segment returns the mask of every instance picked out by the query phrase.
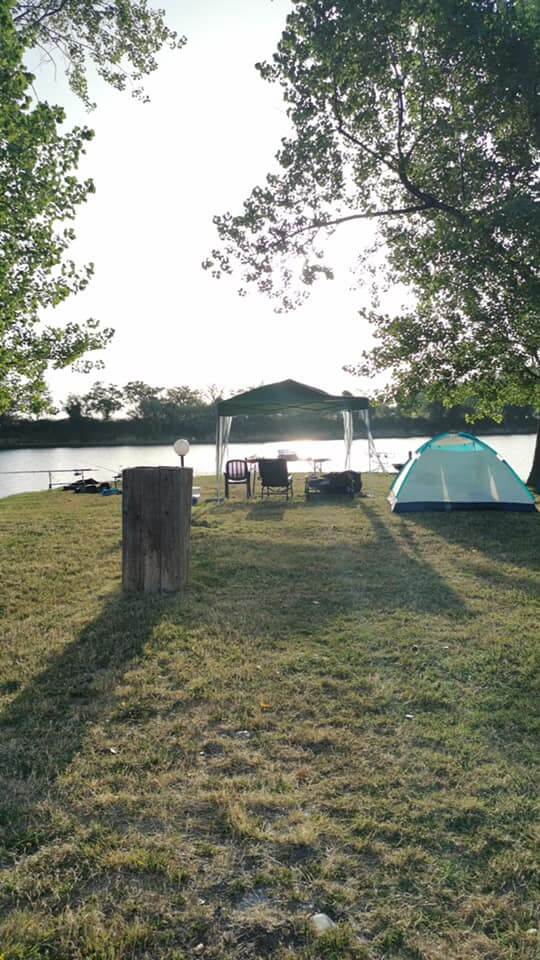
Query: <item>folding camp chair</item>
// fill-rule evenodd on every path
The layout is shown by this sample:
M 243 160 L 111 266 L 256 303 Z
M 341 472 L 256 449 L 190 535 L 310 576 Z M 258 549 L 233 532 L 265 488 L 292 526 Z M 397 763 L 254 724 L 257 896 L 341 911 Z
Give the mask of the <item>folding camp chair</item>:
M 264 459 L 259 461 L 259 473 L 261 488 L 261 497 L 263 497 L 265 489 L 268 497 L 272 489 L 279 493 L 284 493 L 289 500 L 289 490 L 293 496 L 293 478 L 288 472 L 288 465 L 285 459 Z

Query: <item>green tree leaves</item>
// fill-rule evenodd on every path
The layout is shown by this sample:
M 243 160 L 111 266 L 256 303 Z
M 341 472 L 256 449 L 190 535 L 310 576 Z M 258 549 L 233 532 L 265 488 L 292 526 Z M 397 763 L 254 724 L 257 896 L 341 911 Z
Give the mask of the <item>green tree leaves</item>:
M 504 402 L 540 404 L 540 316 L 538 170 L 540 118 L 538 103 L 539 0 L 428 0 L 296 0 L 272 63 L 258 65 L 263 78 L 281 85 L 293 130 L 277 154 L 279 170 L 253 190 L 240 213 L 215 217 L 220 243 L 204 265 L 217 277 L 239 267 L 243 281 L 276 298 L 281 309 L 298 304 L 317 278 L 333 276 L 323 254 L 323 239 L 346 221 L 374 220 L 386 254 L 386 265 L 377 269 L 380 286 L 403 282 L 413 291 L 417 306 L 397 317 L 379 315 L 376 300 L 369 316 L 380 345 L 357 367 L 363 373 L 391 372 L 390 397 L 402 400 L 421 389 L 449 404 L 475 396 L 479 413 L 498 415 Z
M 166 25 L 163 11 L 151 9 L 147 0 L 93 0 L 83 3 L 79 0 L 15 0 L 13 7 L 14 24 L 26 47 L 36 46 L 45 50 L 51 59 L 59 58 L 66 65 L 71 88 L 88 107 L 92 107 L 86 70 L 91 63 L 103 79 L 120 91 L 129 86 L 133 95 L 141 99 L 147 98 L 140 81 L 157 68 L 157 54 L 165 45 L 172 49 L 183 47 L 185 41 Z
M 4 3 L 0 10 L 0 413 L 11 410 L 39 412 L 41 397 L 47 406 L 44 377 L 49 363 L 58 368 L 75 361 L 89 350 L 104 346 L 113 332 L 109 330 L 99 331 L 94 320 L 81 325 L 71 323 L 62 329 L 40 324 L 40 311 L 63 301 L 72 293 L 84 289 L 92 272 L 91 265 L 79 271 L 64 255 L 73 236 L 69 223 L 74 218 L 77 208 L 93 189 L 90 181 L 79 182 L 72 173 L 91 134 L 87 128 L 75 128 L 63 136 L 58 130 L 64 118 L 62 110 L 46 103 L 32 103 L 28 92 L 32 78 L 22 65 L 23 48 L 15 33 L 8 6 Z
M 106 346 L 114 331 L 100 328 L 94 319 L 58 327 L 41 323 L 42 311 L 58 305 L 87 286 L 93 272 L 93 264 L 79 268 L 66 255 L 74 234 L 72 225 L 78 209 L 95 189 L 91 180 L 80 181 L 76 176 L 78 162 L 93 134 L 87 127 L 76 127 L 66 133 L 61 130 L 65 117 L 62 109 L 31 97 L 32 76 L 23 65 L 24 50 L 35 45 L 65 60 L 72 89 L 90 106 L 86 69 L 91 61 L 102 77 L 121 90 L 130 82 L 136 95 L 143 94 L 137 82 L 156 67 L 156 53 L 163 45 L 180 46 L 185 42 L 166 27 L 161 10 L 149 10 L 147 0 L 95 0 L 83 3 L 73 0 L 0 0 L 0 413 L 38 413 L 51 407 L 44 377 L 49 366 L 59 368 L 78 362 L 78 369 L 87 370 L 95 366 L 84 355 Z

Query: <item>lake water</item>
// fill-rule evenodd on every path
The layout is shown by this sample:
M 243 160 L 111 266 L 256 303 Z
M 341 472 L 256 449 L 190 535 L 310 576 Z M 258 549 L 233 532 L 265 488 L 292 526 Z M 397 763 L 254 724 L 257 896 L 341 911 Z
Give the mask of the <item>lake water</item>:
M 46 473 L 23 473 L 18 471 L 57 471 L 53 478 L 55 483 L 70 483 L 75 479 L 73 471 L 82 468 L 98 480 L 110 480 L 125 467 L 140 466 L 180 465 L 171 445 L 28 449 L 0 451 L 0 498 L 21 492 L 48 489 L 48 477 Z M 229 445 L 229 457 L 243 458 L 252 454 L 269 457 L 277 455 L 278 449 L 292 449 L 302 459 L 290 462 L 290 472 L 305 472 L 310 468 L 309 457 L 327 457 L 324 469 L 333 470 L 343 469 L 344 457 L 344 445 L 342 440 L 318 441 L 305 440 L 273 443 L 233 443 Z M 535 434 L 525 435 L 485 436 L 481 438 L 507 460 L 521 478 L 526 479 L 532 460 L 535 443 Z M 404 462 L 410 450 L 414 451 L 428 438 L 424 437 L 376 439 L 376 446 L 390 472 L 392 462 Z M 215 447 L 211 444 L 193 445 L 186 460 L 186 465 L 193 467 L 195 476 L 212 475 L 215 470 Z M 369 465 L 366 439 L 358 439 L 353 442 L 351 467 L 366 473 Z

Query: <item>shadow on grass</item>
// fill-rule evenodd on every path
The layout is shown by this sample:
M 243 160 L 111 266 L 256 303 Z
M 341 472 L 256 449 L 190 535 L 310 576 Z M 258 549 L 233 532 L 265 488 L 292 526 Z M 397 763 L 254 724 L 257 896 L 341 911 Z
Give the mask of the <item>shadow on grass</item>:
M 359 502 L 347 495 L 317 493 L 311 495 L 306 502 L 306 506 L 311 509 L 312 508 L 334 506 L 341 508 L 355 508 Z
M 455 617 L 472 616 L 463 600 L 425 558 L 415 540 L 406 534 L 402 540 L 398 539 L 389 527 L 381 518 L 374 503 L 360 499 L 356 504 L 376 535 L 375 542 L 371 541 L 365 547 L 369 566 L 379 572 L 376 600 L 383 601 L 386 609 L 390 607 L 449 615 Z
M 414 522 L 411 515 L 406 516 L 408 523 L 420 526 L 444 538 L 448 543 L 465 549 L 479 551 L 491 559 L 525 567 L 532 570 L 540 570 L 540 518 L 537 513 L 465 511 L 464 512 L 438 513 L 422 512 L 414 515 Z
M 38 848 L 41 840 L 32 824 L 43 820 L 38 807 L 54 788 L 54 782 L 68 766 L 81 747 L 89 726 L 97 722 L 110 703 L 115 687 L 132 664 L 138 660 L 160 617 L 179 599 L 118 594 L 107 603 L 98 617 L 86 626 L 78 637 L 53 656 L 44 670 L 32 679 L 0 715 L 0 766 L 2 786 L 0 801 L 0 836 L 4 849 L 12 856 Z
M 283 520 L 286 510 L 297 505 L 293 500 L 286 501 L 281 501 L 266 499 L 262 500 L 254 501 L 250 504 L 247 516 L 248 519 L 254 521 L 264 521 L 268 520 L 279 521 Z
M 467 558 L 458 560 L 461 570 L 481 581 L 484 587 L 497 591 L 499 604 L 509 610 L 515 609 L 517 616 L 506 640 L 489 635 L 487 646 L 478 646 L 474 668 L 482 681 L 478 699 L 478 726 L 490 732 L 491 743 L 498 743 L 502 754 L 510 748 L 515 759 L 529 764 L 537 751 L 538 729 L 536 705 L 538 701 L 537 677 L 538 669 L 536 608 L 527 603 L 527 596 L 537 601 L 540 597 L 537 572 L 540 566 L 540 526 L 535 514 L 480 512 L 443 514 L 424 512 L 406 516 L 402 532 L 407 543 L 415 545 L 418 529 L 443 537 L 449 547 L 467 550 Z M 500 564 L 509 564 L 513 569 L 501 568 Z M 525 594 L 522 605 L 519 593 Z M 486 596 L 486 608 L 490 599 Z
M 239 521 L 234 530 L 221 528 L 212 541 L 198 542 L 198 566 L 212 565 L 212 587 L 221 587 L 227 594 L 230 614 L 233 620 L 259 622 L 263 612 L 286 632 L 302 628 L 316 620 L 321 624 L 347 613 L 369 614 L 402 610 L 430 613 L 454 618 L 469 614 L 462 599 L 419 551 L 414 552 L 397 538 L 369 501 L 354 501 L 344 498 L 337 509 L 335 520 L 307 532 L 294 522 L 299 510 L 306 510 L 311 518 L 325 515 L 303 502 L 284 504 L 257 504 L 246 509 L 232 508 Z M 358 523 L 358 510 L 369 523 L 356 526 L 358 537 L 340 537 L 338 521 L 343 509 L 353 525 Z M 282 521 L 272 534 L 263 527 L 265 522 Z M 256 520 L 262 523 L 245 523 L 240 520 Z M 199 576 L 194 569 L 194 587 Z
M 374 504 L 364 501 L 344 501 L 344 509 L 361 511 L 375 535 L 366 536 L 367 524 L 358 527 L 358 538 L 343 540 L 329 524 L 327 543 L 321 526 L 322 539 L 312 540 L 300 529 L 282 522 L 273 541 L 260 523 L 245 523 L 232 529 L 213 525 L 212 533 L 197 542 L 192 563 L 192 601 L 216 604 L 219 628 L 244 635 L 247 622 L 254 637 L 281 637 L 289 642 L 294 631 L 323 636 L 342 615 L 379 616 L 397 610 L 453 617 L 469 615 L 462 600 L 421 554 L 400 541 L 377 513 Z M 42 841 L 34 835 L 32 824 L 43 820 L 38 807 L 54 789 L 54 784 L 80 750 L 89 730 L 108 710 L 116 688 L 126 671 L 139 659 L 158 622 L 167 612 L 180 613 L 178 598 L 141 597 L 118 594 L 108 601 L 97 618 L 83 629 L 79 636 L 51 657 L 45 668 L 18 693 L 0 716 L 0 776 L 4 786 L 0 804 L 0 831 L 11 856 L 38 847 Z M 247 519 L 280 520 L 306 507 L 304 500 L 230 505 Z M 186 611 L 181 618 L 189 626 L 190 617 L 202 614 Z
M 249 501 L 231 498 L 220 505 L 220 510 L 224 511 L 222 515 L 225 519 L 232 512 L 238 515 L 238 519 L 259 520 L 282 520 L 286 511 L 291 511 L 304 506 L 303 498 L 290 496 L 288 501 L 284 496 L 273 495 L 269 497 L 253 496 Z
M 295 508 L 304 508 L 309 509 L 336 506 L 346 509 L 353 509 L 358 503 L 347 495 L 333 495 L 315 494 L 306 499 L 302 493 L 286 501 L 285 497 L 281 500 L 266 498 L 251 502 L 248 515 L 251 520 L 282 520 L 286 511 Z

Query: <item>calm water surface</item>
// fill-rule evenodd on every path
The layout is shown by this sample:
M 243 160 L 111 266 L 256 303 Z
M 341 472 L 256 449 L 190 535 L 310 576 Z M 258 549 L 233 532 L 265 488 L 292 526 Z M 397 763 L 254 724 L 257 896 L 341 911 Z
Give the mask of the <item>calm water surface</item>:
M 0 452 L 0 498 L 21 492 L 48 489 L 48 477 L 46 473 L 15 473 L 15 471 L 71 471 L 53 475 L 54 482 L 69 483 L 74 479 L 73 470 L 84 469 L 99 481 L 110 480 L 125 467 L 140 466 L 180 465 L 171 445 L 141 446 L 28 449 Z M 325 470 L 342 469 L 344 461 L 344 445 L 342 440 L 312 441 L 307 440 L 272 443 L 229 444 L 229 456 L 242 458 L 254 454 L 261 456 L 273 456 L 281 449 L 292 449 L 303 459 L 290 463 L 291 472 L 304 472 L 310 468 L 309 457 L 326 457 Z M 485 436 L 481 438 L 505 458 L 522 478 L 526 479 L 532 460 L 536 435 L 524 435 Z M 376 441 L 377 448 L 389 470 L 393 462 L 401 462 L 407 458 L 408 451 L 417 449 L 428 437 L 388 438 Z M 211 475 L 215 472 L 215 446 L 210 444 L 192 445 L 185 464 L 193 467 L 196 476 Z M 365 472 L 368 468 L 367 440 L 360 439 L 353 441 L 351 468 Z

